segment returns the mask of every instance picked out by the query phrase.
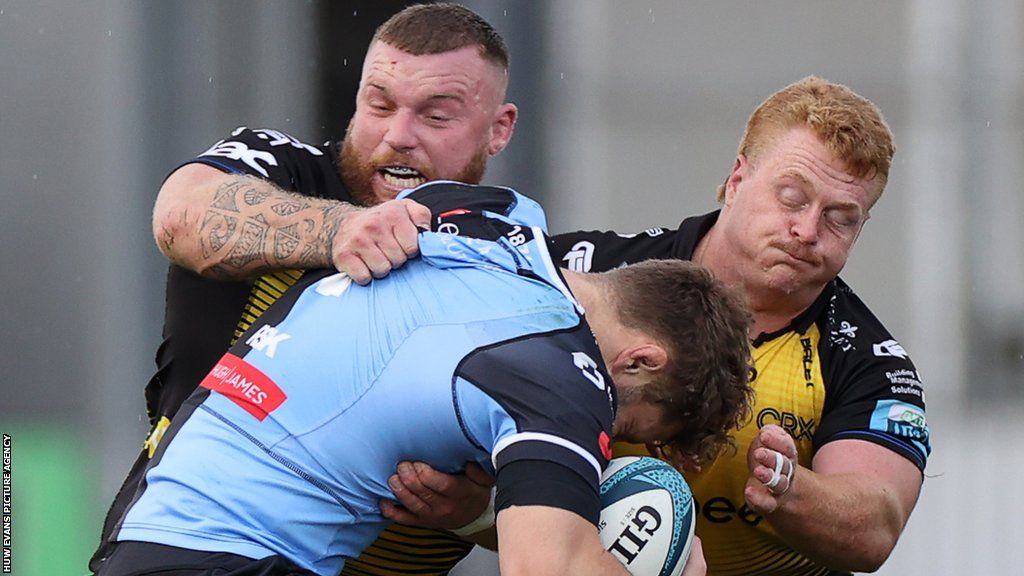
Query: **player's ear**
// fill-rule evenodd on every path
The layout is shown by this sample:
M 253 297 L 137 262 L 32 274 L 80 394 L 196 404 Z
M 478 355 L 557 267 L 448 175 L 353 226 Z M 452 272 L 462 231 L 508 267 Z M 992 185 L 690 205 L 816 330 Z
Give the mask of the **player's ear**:
M 667 365 L 668 355 L 665 349 L 659 345 L 651 343 L 647 343 L 628 348 L 621 352 L 612 364 L 612 371 L 630 374 L 652 373 L 661 371 Z
M 737 156 L 734 166 L 729 176 L 726 180 L 724 194 L 722 201 L 725 204 L 730 204 L 736 192 L 737 187 L 742 180 L 747 177 L 749 170 L 749 163 L 747 157 L 742 153 Z
M 492 156 L 496 155 L 506 147 L 512 136 L 518 114 L 518 110 L 514 103 L 504 103 L 498 107 L 491 126 L 491 137 L 488 143 L 488 154 Z

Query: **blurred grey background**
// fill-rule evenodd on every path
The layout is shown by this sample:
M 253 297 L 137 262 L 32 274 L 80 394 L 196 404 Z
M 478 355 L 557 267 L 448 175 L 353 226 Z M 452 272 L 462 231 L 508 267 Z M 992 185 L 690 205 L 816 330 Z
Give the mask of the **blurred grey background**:
M 1024 467 L 1022 410 L 1024 393 L 1024 0 L 696 1 L 467 1 L 506 35 L 513 57 L 510 97 L 521 109 L 513 144 L 490 167 L 488 182 L 512 185 L 546 204 L 552 232 L 607 227 L 626 232 L 677 224 L 684 216 L 714 209 L 716 187 L 728 174 L 747 116 L 768 94 L 810 73 L 844 83 L 881 106 L 895 132 L 899 149 L 886 193 L 874 210 L 844 275 L 914 357 L 925 380 L 934 447 L 920 503 L 883 574 L 1011 574 L 1024 562 L 1024 496 L 1017 486 Z M 359 69 L 371 31 L 404 2 L 183 2 L 0 0 L 0 271 L 3 280 L 0 400 L 0 432 L 13 435 L 15 574 L 84 574 L 107 505 L 142 442 L 146 427 L 142 393 L 161 331 L 165 264 L 150 235 L 150 209 L 165 174 L 240 125 L 277 128 L 309 142 L 341 137 L 351 109 Z M 480 553 L 462 568 L 462 574 L 493 574 L 492 557 Z

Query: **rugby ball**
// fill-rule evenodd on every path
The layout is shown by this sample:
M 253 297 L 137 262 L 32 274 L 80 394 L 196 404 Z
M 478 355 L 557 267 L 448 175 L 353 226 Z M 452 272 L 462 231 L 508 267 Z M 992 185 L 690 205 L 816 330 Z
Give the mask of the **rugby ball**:
M 648 457 L 622 457 L 611 460 L 602 477 L 600 492 L 602 510 L 598 527 L 603 546 L 623 563 L 633 576 L 677 576 L 681 574 L 688 558 L 693 537 L 696 517 L 691 490 L 681 474 L 663 461 Z

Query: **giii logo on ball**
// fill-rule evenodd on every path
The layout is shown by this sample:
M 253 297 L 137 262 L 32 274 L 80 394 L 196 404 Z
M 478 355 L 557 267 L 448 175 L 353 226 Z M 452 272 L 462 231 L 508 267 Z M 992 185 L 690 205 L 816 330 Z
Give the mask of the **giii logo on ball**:
M 656 509 L 650 506 L 644 506 L 639 509 L 608 551 L 616 553 L 624 560 L 627 565 L 632 562 L 648 542 L 661 525 L 661 516 Z

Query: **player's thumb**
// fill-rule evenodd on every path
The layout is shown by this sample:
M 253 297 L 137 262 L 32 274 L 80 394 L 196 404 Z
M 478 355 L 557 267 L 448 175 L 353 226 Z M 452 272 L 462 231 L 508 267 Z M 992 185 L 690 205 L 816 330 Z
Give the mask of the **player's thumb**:
M 431 221 L 431 213 L 429 209 L 421 204 L 409 199 L 404 199 L 404 203 L 411 220 L 416 227 L 425 230 L 429 230 Z

